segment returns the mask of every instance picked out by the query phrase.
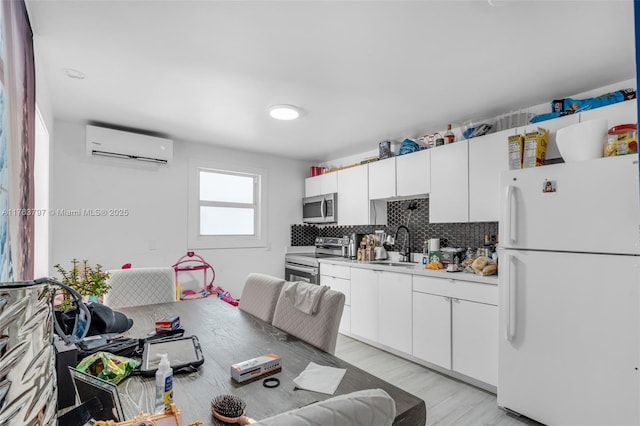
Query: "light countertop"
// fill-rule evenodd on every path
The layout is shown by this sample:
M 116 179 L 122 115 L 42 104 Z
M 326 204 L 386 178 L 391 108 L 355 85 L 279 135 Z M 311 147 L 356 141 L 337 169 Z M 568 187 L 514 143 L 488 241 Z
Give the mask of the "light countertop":
M 421 263 L 413 263 L 412 266 L 394 266 L 364 261 L 360 261 L 339 257 L 334 258 L 325 258 L 319 259 L 320 264 L 326 263 L 374 270 L 378 270 L 416 275 L 422 275 L 448 279 L 481 283 L 487 284 L 498 285 L 498 275 L 486 276 L 482 276 L 464 272 L 447 272 L 444 270 L 433 270 L 425 269 L 425 265 Z M 322 274 L 322 266 L 320 270 Z

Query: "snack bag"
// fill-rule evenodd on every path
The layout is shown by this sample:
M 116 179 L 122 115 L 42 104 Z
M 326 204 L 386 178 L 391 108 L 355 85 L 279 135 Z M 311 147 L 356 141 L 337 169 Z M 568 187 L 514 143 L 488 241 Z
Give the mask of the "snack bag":
M 88 373 L 101 379 L 112 383 L 117 384 L 130 375 L 132 371 L 140 365 L 140 362 L 133 359 L 115 355 L 108 352 L 97 352 L 82 359 L 76 367 L 77 370 Z

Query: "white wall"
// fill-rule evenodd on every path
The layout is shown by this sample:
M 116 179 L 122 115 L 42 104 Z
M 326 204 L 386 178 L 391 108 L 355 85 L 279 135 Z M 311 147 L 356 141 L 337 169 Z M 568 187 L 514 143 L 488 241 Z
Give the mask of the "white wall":
M 206 159 L 268 169 L 267 216 L 268 248 L 196 250 L 214 267 L 216 274 L 215 285 L 219 285 L 236 297 L 240 297 L 245 278 L 251 272 L 260 272 L 284 277 L 284 252 L 290 241 L 290 224 L 301 223 L 301 202 L 308 163 L 265 155 L 217 148 L 206 145 L 174 140 L 174 161 L 166 166 L 141 165 L 132 161 L 89 157 L 84 154 L 85 126 L 56 119 L 52 139 L 51 192 L 50 209 L 128 209 L 130 213 L 127 217 L 51 216 L 51 265 L 58 263 L 68 267 L 72 258 L 87 259 L 92 263 L 100 263 L 107 269 L 116 269 L 127 263 L 132 263 L 133 267 L 170 266 L 187 253 L 187 199 L 188 161 L 192 158 Z M 52 267 L 51 276 L 57 275 Z
M 585 99 L 600 96 L 612 92 L 625 89 L 636 89 L 636 79 L 629 79 L 570 96 L 572 99 Z M 319 164 L 320 166 L 330 168 L 337 168 L 359 163 L 363 160 L 370 157 L 377 157 L 379 152 L 377 146 L 375 149 L 354 155 L 333 159 Z M 524 104 L 521 109 L 535 115 L 542 114 L 551 112 L 551 99 L 549 102 L 532 106 Z M 403 135 L 393 140 L 396 142 L 392 147 L 396 155 L 401 143 L 405 136 Z M 461 140 L 462 131 L 458 126 L 452 130 L 456 136 L 456 140 Z M 422 134 L 435 133 L 437 130 L 430 129 Z M 495 122 L 495 118 L 490 117 L 485 119 L 488 122 Z M 422 135 L 412 135 L 407 137 L 417 139 Z M 444 135 L 445 129 L 439 129 L 437 132 Z M 453 117 L 453 122 L 457 121 L 459 117 Z M 475 120 L 476 124 L 485 120 Z M 544 127 L 543 121 L 539 126 Z

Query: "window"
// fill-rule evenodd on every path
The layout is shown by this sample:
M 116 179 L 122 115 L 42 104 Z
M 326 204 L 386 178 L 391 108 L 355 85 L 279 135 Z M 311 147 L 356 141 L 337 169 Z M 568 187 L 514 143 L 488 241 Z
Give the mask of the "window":
M 219 248 L 260 247 L 266 245 L 265 228 L 266 230 L 265 213 L 261 205 L 266 181 L 266 173 L 260 169 L 233 167 L 217 167 L 213 165 L 197 164 L 193 163 L 190 168 L 189 231 L 189 248 Z

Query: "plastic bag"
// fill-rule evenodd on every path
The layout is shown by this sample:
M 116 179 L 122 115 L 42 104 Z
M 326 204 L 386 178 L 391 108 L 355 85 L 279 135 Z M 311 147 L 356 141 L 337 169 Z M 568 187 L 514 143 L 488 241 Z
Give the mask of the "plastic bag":
M 87 373 L 109 382 L 117 384 L 130 375 L 133 370 L 140 366 L 140 362 L 133 359 L 115 355 L 108 352 L 101 351 L 90 355 L 82 359 L 77 366 L 76 369 Z
M 578 100 L 570 98 L 565 98 L 552 101 L 551 106 L 552 112 L 544 114 L 537 115 L 531 118 L 530 123 L 535 123 L 575 113 L 633 99 L 637 97 L 634 89 L 625 89 L 618 91 L 607 93 L 597 97 Z
M 403 155 L 414 152 L 419 151 L 420 149 L 419 145 L 414 141 L 408 138 L 403 140 L 400 147 L 399 154 L 397 155 Z

